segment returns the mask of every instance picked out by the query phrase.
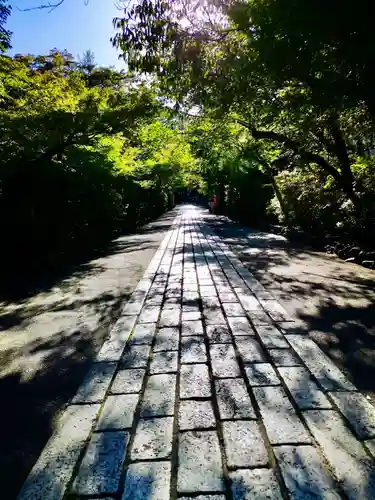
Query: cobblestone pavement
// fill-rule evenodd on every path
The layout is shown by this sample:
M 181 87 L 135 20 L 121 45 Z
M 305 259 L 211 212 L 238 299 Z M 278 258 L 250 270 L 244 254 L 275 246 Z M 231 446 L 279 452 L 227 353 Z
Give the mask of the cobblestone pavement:
M 95 498 L 125 500 L 155 500 L 195 498 L 201 500 L 290 499 L 375 499 L 375 410 L 310 338 L 299 330 L 298 326 L 212 230 L 206 222 L 206 212 L 192 206 L 184 206 L 180 212 L 103 346 L 91 368 L 29 476 L 19 496 L 19 500 L 47 500 Z

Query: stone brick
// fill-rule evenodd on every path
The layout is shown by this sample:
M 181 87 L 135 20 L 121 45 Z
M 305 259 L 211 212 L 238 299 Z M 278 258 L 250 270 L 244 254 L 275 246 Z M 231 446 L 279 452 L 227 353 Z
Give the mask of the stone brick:
M 347 390 L 355 390 L 355 388 L 337 367 L 323 352 L 311 338 L 305 336 L 294 334 L 285 336 L 287 339 L 311 372 L 322 386 L 328 391 Z
M 279 322 L 277 323 L 278 327 L 284 335 L 294 334 L 307 336 L 309 331 L 309 327 L 308 323 L 301 322 L 303 321 L 301 320 L 296 320 L 295 318 L 294 322 Z
M 85 377 L 71 403 L 89 403 L 102 402 L 108 389 L 112 378 L 116 369 L 116 363 L 93 363 L 89 371 Z
M 225 326 L 226 322 L 224 316 L 221 310 L 222 309 L 210 308 L 205 308 L 204 311 L 204 316 L 206 324 L 213 324 L 215 325 L 224 324 Z
M 133 315 L 129 316 L 121 316 L 116 322 L 110 331 L 110 339 L 115 337 L 120 338 L 125 341 L 126 341 L 133 329 L 137 319 L 137 315 Z
M 170 373 L 177 372 L 178 366 L 178 351 L 165 351 L 161 352 L 154 352 L 150 367 L 150 374 L 166 373 Z
M 156 323 L 152 323 L 148 324 L 137 324 L 134 328 L 130 344 L 134 345 L 142 344 L 151 345 L 154 338 L 156 326 Z
M 184 281 L 183 287 L 184 291 L 198 291 L 198 285 L 196 281 L 194 282 L 186 282 Z
M 159 324 L 161 326 L 168 326 L 166 327 L 178 326 L 180 323 L 180 315 L 181 311 L 180 306 L 179 308 L 173 309 L 163 309 L 161 313 Z
M 192 272 L 188 272 L 184 273 L 183 277 L 184 289 L 189 290 L 191 289 L 186 285 L 193 285 L 193 291 L 196 290 L 197 290 L 197 279 L 196 274 L 193 270 Z
M 265 311 L 251 311 L 247 313 L 251 321 L 254 325 L 265 325 L 272 324 L 272 320 L 271 320 L 270 316 L 267 315 Z
M 349 422 L 355 433 L 359 439 L 363 440 L 375 437 L 375 409 L 371 403 L 360 393 L 340 392 L 336 393 L 332 392 L 330 395 L 342 413 Z
M 109 338 L 103 343 L 101 348 L 96 358 L 96 362 L 115 362 L 119 361 L 123 353 L 124 349 L 126 345 L 127 339 L 125 340 Z
M 207 309 L 217 311 L 221 311 L 221 306 L 218 297 L 207 297 L 203 296 L 201 300 L 202 300 L 202 305 L 204 310 Z
M 152 307 L 158 306 L 159 311 L 161 309 L 161 305 L 163 302 L 164 298 L 164 294 L 163 293 L 158 295 L 153 295 L 146 299 L 144 304 L 147 308 Z
M 230 292 L 226 293 L 220 293 L 219 296 L 221 302 L 224 303 L 234 303 L 238 301 L 237 297 L 236 296 L 233 292 Z
M 124 307 L 121 312 L 121 315 L 138 315 L 143 307 L 145 294 L 147 293 L 142 293 L 142 297 L 138 298 L 132 297 Z
M 181 365 L 180 376 L 180 398 L 199 398 L 211 397 L 211 388 L 207 364 L 192 364 L 190 365 Z
M 276 367 L 281 366 L 287 367 L 292 366 L 301 366 L 301 362 L 294 351 L 291 349 L 269 349 L 268 352 Z
M 241 467 L 252 467 L 266 465 L 268 461 L 267 451 L 264 444 L 257 422 L 251 421 L 236 421 L 234 422 L 223 422 L 222 426 L 223 430 L 224 444 L 228 467 L 232 468 Z
M 169 284 L 166 290 L 166 297 L 180 297 L 181 295 L 181 285 L 179 284 Z
M 131 428 L 133 421 L 134 414 L 139 398 L 138 394 L 128 394 L 124 395 L 108 396 L 104 405 L 97 427 L 98 430 L 119 430 Z
M 310 443 L 311 439 L 282 388 L 269 386 L 270 387 L 255 387 L 253 391 L 261 412 L 262 418 L 271 444 Z
M 196 291 L 185 291 L 184 289 L 182 297 L 182 302 L 183 304 L 187 304 L 199 300 L 199 293 Z
M 207 324 L 216 325 L 226 325 L 225 319 L 220 306 L 220 302 L 216 299 L 204 298 L 203 303 L 203 315 Z
M 231 330 L 233 334 L 235 337 L 240 336 L 250 336 L 255 334 L 255 333 L 245 315 L 244 317 L 228 318 L 228 322 Z
M 179 346 L 179 329 L 176 327 L 165 327 L 157 330 L 156 335 L 156 339 L 153 351 L 155 352 L 164 351 L 174 350 L 178 350 Z
M 242 336 L 236 338 L 236 345 L 239 352 L 242 358 L 244 363 L 255 363 L 264 362 L 265 358 L 261 347 L 258 341 L 253 337 L 248 337 Z
M 85 405 L 69 406 L 60 419 L 54 432 L 41 453 L 36 463 L 32 469 L 17 498 L 21 500 L 41 499 L 46 500 L 62 500 L 72 476 L 74 469 L 87 440 L 95 420 L 100 407 L 99 404 Z
M 184 303 L 182 307 L 183 313 L 188 312 L 195 312 L 200 311 L 200 304 L 199 300 L 195 300 L 197 301 L 193 301 L 185 303 Z
M 289 347 L 289 345 L 282 334 L 275 326 L 267 325 L 258 325 L 256 328 L 257 332 L 260 337 L 263 344 L 266 348 L 285 348 Z
M 243 317 L 244 313 L 244 311 L 240 303 L 223 303 L 222 305 L 227 317 Z
M 257 280 L 256 279 L 252 277 L 248 278 L 249 277 L 242 277 L 249 288 L 253 293 L 264 292 L 265 290 L 264 286 Z
M 282 500 L 283 498 L 276 478 L 272 470 L 262 469 L 256 469 L 250 470 L 242 469 L 230 473 L 232 496 L 233 500 Z
M 235 272 L 231 273 L 226 272 L 226 275 L 232 287 L 240 287 L 243 283 L 243 281 L 241 277 L 236 273 Z
M 280 367 L 278 370 L 293 398 L 296 404 L 300 409 L 323 408 L 328 409 L 332 407 L 331 404 L 323 392 L 322 392 L 311 378 L 310 373 L 303 367 Z
M 222 281 L 216 277 L 214 277 L 215 282 L 219 297 L 220 297 L 220 294 L 223 294 L 232 293 L 232 290 L 224 276 L 220 275 L 221 276 L 223 281 Z
M 171 297 L 167 299 L 166 299 L 163 304 L 163 310 L 173 309 L 174 310 L 178 309 L 180 305 L 181 301 L 180 297 Z
M 188 321 L 201 320 L 202 316 L 201 312 L 198 310 L 196 311 L 183 311 L 182 314 L 182 322 Z
M 129 440 L 129 433 L 121 431 L 113 432 L 97 433 L 93 434 L 72 487 L 72 492 L 81 495 L 98 495 L 106 493 L 116 493 L 118 489 L 127 445 Z
M 209 286 L 213 287 L 213 280 L 209 277 L 209 273 L 207 274 L 203 274 L 201 273 L 199 267 L 198 269 L 198 279 L 200 287 L 201 288 L 205 286 Z M 215 294 L 216 296 L 216 293 Z
M 156 309 L 160 310 L 160 308 L 152 307 L 151 307 L 147 304 L 151 303 L 154 300 L 158 300 L 163 298 L 165 290 L 165 285 L 161 286 L 155 284 L 156 286 L 153 285 L 150 289 L 145 302 L 145 309 L 147 310 L 152 309 Z
M 183 337 L 181 345 L 181 363 L 193 363 L 206 362 L 207 359 L 206 354 L 206 349 L 203 337 L 194 336 L 190 337 Z
M 96 360 L 99 362 L 104 362 L 119 361 L 121 357 L 129 337 L 136 322 L 137 316 L 122 316 L 115 324 L 111 331 L 109 336 L 103 344 L 97 356 Z
M 312 410 L 304 413 L 304 417 L 314 437 L 320 446 L 334 473 L 346 494 L 349 500 L 368 499 L 375 499 L 375 466 L 373 460 L 369 458 L 361 444 L 348 429 L 340 415 L 336 411 L 328 410 Z
M 174 414 L 176 383 L 176 375 L 168 374 L 151 375 L 147 382 L 141 410 L 141 417 L 147 417 L 166 416 Z
M 213 344 L 210 348 L 211 361 L 213 374 L 214 376 L 223 378 L 228 377 L 240 377 L 240 372 L 233 345 L 229 344 Z
M 155 306 L 145 306 L 142 310 L 142 311 L 138 320 L 139 323 L 157 323 L 160 312 L 160 308 Z
M 207 325 L 207 326 L 206 330 L 209 341 L 210 344 L 219 343 L 232 343 L 232 337 L 227 326 L 225 325 Z
M 318 498 L 322 500 L 340 500 L 341 496 L 335 491 L 335 485 L 333 480 L 326 472 L 323 464 L 315 448 L 311 446 L 281 446 L 274 449 L 277 460 L 288 491 L 291 497 L 295 500 L 313 500 Z
M 184 336 L 203 335 L 203 325 L 202 321 L 186 321 L 188 322 L 183 322 L 182 327 L 182 336 Z
M 165 500 L 169 498 L 170 494 L 170 486 L 171 466 L 170 462 L 141 462 L 129 465 L 127 472 L 122 500 Z
M 145 373 L 145 369 L 120 369 L 117 373 L 113 382 L 110 389 L 110 394 L 118 394 L 139 393 L 142 387 L 143 380 Z
M 131 345 L 125 352 L 121 360 L 121 366 L 124 368 L 145 368 L 147 367 L 150 351 L 150 346 L 146 345 Z
M 243 307 L 246 311 L 260 311 L 263 309 L 262 308 L 257 298 L 255 297 L 251 294 L 246 294 L 240 293 L 239 292 L 238 297 Z
M 261 304 L 263 307 L 272 318 L 276 321 L 283 321 L 287 320 L 287 321 L 291 320 L 290 316 L 288 314 L 278 301 L 274 300 L 272 300 L 262 299 L 260 296 L 259 300 Z
M 169 458 L 172 450 L 173 428 L 173 417 L 168 417 L 164 418 L 157 418 L 142 420 L 139 421 L 135 435 L 131 455 L 132 460 L 158 459 Z
M 258 364 L 246 365 L 245 368 L 246 374 L 248 379 L 251 386 L 271 386 L 280 385 L 280 381 L 273 367 L 270 363 L 256 363 Z
M 254 410 L 248 393 L 243 378 L 238 378 L 236 379 L 225 379 L 215 380 L 215 387 L 217 400 L 221 419 L 231 419 L 256 418 Z
M 181 493 L 213 491 L 224 491 L 224 486 L 221 457 L 218 437 L 216 431 L 189 431 L 180 434 L 179 439 L 178 462 L 178 492 Z
M 179 428 L 182 430 L 189 430 L 203 428 L 215 427 L 215 419 L 212 406 L 211 401 L 200 401 L 191 400 L 187 401 L 181 401 L 179 409 Z

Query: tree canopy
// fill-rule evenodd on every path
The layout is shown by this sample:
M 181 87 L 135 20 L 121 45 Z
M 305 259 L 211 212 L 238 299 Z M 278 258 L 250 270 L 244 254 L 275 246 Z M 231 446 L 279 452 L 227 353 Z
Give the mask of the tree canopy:
M 374 220 L 375 181 L 374 136 L 375 105 L 372 89 L 372 60 L 375 49 L 365 0 L 355 4 L 333 0 L 137 0 L 125 3 L 121 16 L 114 20 L 115 34 L 112 40 L 126 62 L 126 72 L 99 66 L 91 49 L 76 59 L 66 50 L 54 48 L 47 54 L 6 56 L 12 38 L 5 25 L 11 11 L 4 0 L 0 2 L 0 82 L 0 207 L 4 234 L 9 234 L 8 243 L 2 249 L 10 258 L 26 239 L 31 242 L 30 262 L 54 261 L 88 247 L 143 222 L 173 205 L 173 193 L 199 192 L 202 197 L 217 196 L 219 209 L 254 226 L 277 222 L 318 234 L 370 242 Z
M 176 102 L 176 107 L 199 106 L 204 114 L 226 115 L 249 129 L 254 139 L 272 142 L 284 165 L 288 163 L 318 166 L 326 176 L 332 178 L 359 211 L 363 210 L 360 189 L 355 180 L 353 170 L 357 157 L 372 147 L 375 111 L 372 102 L 371 81 L 373 46 L 366 41 L 369 25 L 363 18 L 365 3 L 351 16 L 353 9 L 348 3 L 341 9 L 335 0 L 324 2 L 301 2 L 290 0 L 207 1 L 194 3 L 183 1 L 141 0 L 125 9 L 124 16 L 116 21 L 118 32 L 113 42 L 123 50 L 125 59 L 133 70 L 154 73 L 164 92 Z

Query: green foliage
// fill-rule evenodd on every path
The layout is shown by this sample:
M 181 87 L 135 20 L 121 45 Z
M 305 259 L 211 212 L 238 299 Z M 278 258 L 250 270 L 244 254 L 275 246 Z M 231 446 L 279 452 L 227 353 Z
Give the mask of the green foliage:
M 372 28 L 364 0 L 353 6 L 350 2 L 301 0 L 137 0 L 128 4 L 122 17 L 114 21 L 117 33 L 112 42 L 121 49 L 130 72 L 95 66 L 94 54 L 87 50 L 78 63 L 67 50 L 52 49 L 48 55 L 0 56 L 0 202 L 2 234 L 9 235 L 2 249 L 10 260 L 27 240 L 29 258 L 25 265 L 57 260 L 93 246 L 119 232 L 136 226 L 172 205 L 173 193 L 188 190 L 217 196 L 220 210 L 251 224 L 262 225 L 270 214 L 289 225 L 319 234 L 340 234 L 366 240 L 374 224 L 375 162 L 370 152 L 374 147 L 375 95 L 372 88 L 372 64 L 375 47 L 368 35 Z M 0 0 L 0 53 L 10 47 L 10 34 L 4 27 L 10 12 L 4 0 Z
M 254 141 L 249 141 L 248 148 L 259 170 L 265 174 L 277 193 L 275 177 L 279 171 L 297 169 L 308 184 L 319 168 L 319 177 L 331 180 L 331 189 L 339 204 L 342 198 L 353 207 L 353 223 L 354 227 L 373 226 L 375 212 L 368 184 L 359 182 L 356 175 L 357 158 L 366 156 L 367 151 L 374 147 L 375 103 L 371 77 L 375 47 L 373 41 L 367 42 L 371 26 L 365 0 L 355 5 L 350 3 L 290 0 L 243 0 L 191 3 L 184 1 L 139 0 L 126 10 L 123 19 L 117 21 L 118 33 L 114 41 L 124 52 L 124 57 L 134 69 L 153 73 L 166 96 L 176 102 L 176 109 L 198 108 L 201 114 L 213 120 L 231 120 L 247 128 Z M 211 167 L 211 176 L 219 187 L 223 201 L 229 174 L 220 166 L 221 156 L 218 167 Z M 367 166 L 366 171 L 371 178 L 373 171 Z M 318 197 L 323 208 L 327 201 Z M 311 226 L 307 212 L 306 225 Z M 218 154 L 213 147 L 213 159 Z
M 12 33 L 8 30 L 5 27 L 8 18 L 11 12 L 11 8 L 5 0 L 0 0 L 0 54 L 5 52 L 7 49 L 11 48 L 11 37 Z
M 128 75 L 106 68 L 94 68 L 80 67 L 67 52 L 55 49 L 46 56 L 18 55 L 13 58 L 0 55 L 0 208 L 1 218 L 0 229 L 3 236 L 2 261 L 6 263 L 7 271 L 14 272 L 12 264 L 20 249 L 27 243 L 27 256 L 17 263 L 17 271 L 21 273 L 32 270 L 37 273 L 99 245 L 121 231 L 129 230 L 162 213 L 172 201 L 171 193 L 175 187 L 184 184 L 184 174 L 195 161 L 185 138 L 166 117 L 152 86 L 138 81 Z
M 266 207 L 272 195 L 272 190 L 268 173 L 263 171 L 264 152 L 257 150 L 254 146 L 250 133 L 242 127 L 227 120 L 212 120 L 201 118 L 195 118 L 187 128 L 192 145 L 193 152 L 200 160 L 200 173 L 206 185 L 206 191 L 211 197 L 214 193 L 219 198 L 220 210 L 225 211 L 233 217 L 246 223 L 259 226 L 265 222 Z

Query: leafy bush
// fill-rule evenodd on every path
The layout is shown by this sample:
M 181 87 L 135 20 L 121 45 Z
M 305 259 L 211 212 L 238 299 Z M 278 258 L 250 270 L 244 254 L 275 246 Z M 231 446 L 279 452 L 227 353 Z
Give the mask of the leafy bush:
M 291 227 L 301 229 L 317 236 L 333 236 L 365 242 L 371 242 L 371 236 L 368 231 L 367 214 L 373 209 L 375 197 L 375 180 L 374 161 L 372 157 L 360 157 L 353 169 L 357 189 L 364 208 L 362 213 L 358 215 L 358 210 L 337 188 L 332 178 L 322 175 L 320 170 L 310 168 L 306 170 L 296 169 L 292 171 L 285 171 L 277 175 L 276 180 L 283 202 L 283 210 L 278 199 L 274 196 L 269 207 L 269 213 L 276 215 L 279 222 L 284 223 Z

